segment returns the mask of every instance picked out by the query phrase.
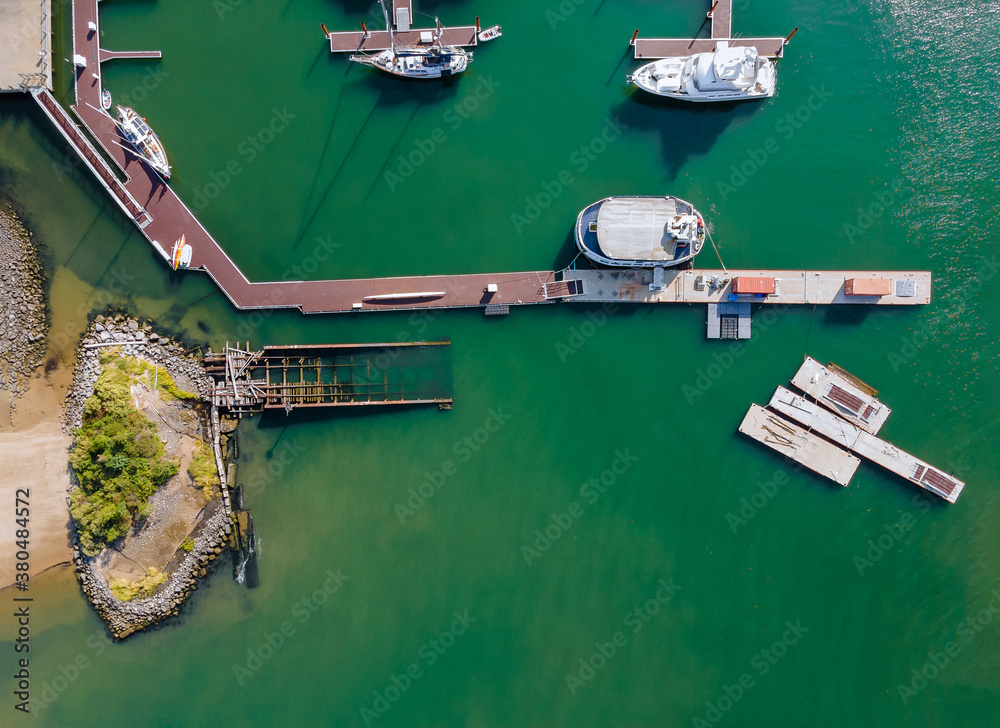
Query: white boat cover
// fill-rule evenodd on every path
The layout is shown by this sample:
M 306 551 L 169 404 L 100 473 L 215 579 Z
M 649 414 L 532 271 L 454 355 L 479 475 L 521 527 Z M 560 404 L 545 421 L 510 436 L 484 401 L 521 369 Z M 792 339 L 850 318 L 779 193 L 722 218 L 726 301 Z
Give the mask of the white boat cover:
M 604 202 L 599 211 L 597 221 L 597 236 L 600 247 L 607 257 L 624 260 L 672 260 L 675 256 L 675 241 L 668 228 L 668 224 L 677 213 L 675 198 L 618 198 Z
M 716 79 L 734 81 L 740 78 L 751 79 L 756 75 L 757 55 L 756 49 L 752 47 L 721 48 L 716 52 L 714 60 L 714 71 Z

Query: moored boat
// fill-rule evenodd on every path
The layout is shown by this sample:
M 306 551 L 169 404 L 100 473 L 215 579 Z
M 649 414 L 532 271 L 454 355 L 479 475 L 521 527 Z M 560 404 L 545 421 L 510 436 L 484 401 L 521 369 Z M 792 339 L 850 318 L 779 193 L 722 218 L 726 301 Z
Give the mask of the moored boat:
M 627 77 L 627 82 L 655 95 L 693 102 L 724 102 L 767 98 L 774 95 L 776 88 L 775 62 L 759 55 L 755 47 L 729 47 L 728 41 L 719 41 L 715 51 L 685 56 L 663 58 L 644 65 Z
M 576 226 L 576 242 L 581 253 L 594 262 L 604 266 L 623 267 L 675 267 L 692 260 L 700 251 L 704 243 L 706 231 L 703 217 L 690 203 L 672 196 L 612 196 L 593 203 L 580 212 Z
M 459 74 L 464 71 L 472 60 L 472 54 L 459 47 L 441 46 L 433 46 L 425 48 L 416 47 L 391 49 L 372 55 L 351 55 L 349 60 L 383 71 L 392 75 L 412 79 L 437 79 Z
M 106 111 L 110 109 L 112 104 L 112 97 L 110 91 L 104 89 L 101 95 L 103 109 Z
M 184 269 L 188 268 L 192 260 L 193 250 L 191 245 L 186 242 L 186 236 L 183 234 L 175 243 L 171 253 L 171 263 L 173 270 Z
M 494 25 L 492 27 L 480 30 L 477 35 L 479 42 L 486 42 L 502 37 L 502 29 L 500 25 Z
M 161 142 L 142 117 L 137 114 L 133 109 L 119 105 L 117 109 L 118 117 L 117 125 L 121 132 L 137 151 L 139 157 L 145 161 L 165 178 L 169 178 L 171 171 Z
M 421 33 L 420 43 L 416 45 L 397 45 L 397 32 L 389 21 L 389 16 L 384 4 L 384 0 L 380 0 L 390 41 L 390 48 L 374 54 L 357 53 L 350 56 L 350 61 L 374 68 L 395 76 L 412 79 L 436 79 L 445 78 L 462 73 L 473 59 L 473 54 L 458 46 L 442 45 L 443 28 L 435 18 L 436 32 L 427 31 Z

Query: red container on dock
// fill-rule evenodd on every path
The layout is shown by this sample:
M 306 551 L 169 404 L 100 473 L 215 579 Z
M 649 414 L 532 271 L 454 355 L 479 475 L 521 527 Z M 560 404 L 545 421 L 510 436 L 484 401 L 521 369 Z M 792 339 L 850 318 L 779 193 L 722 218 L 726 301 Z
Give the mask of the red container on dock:
M 772 277 L 754 277 L 740 276 L 734 278 L 732 284 L 732 292 L 736 294 L 751 294 L 766 295 L 775 293 L 775 279 Z
M 845 295 L 850 296 L 880 296 L 892 294 L 892 281 L 888 279 L 862 279 L 852 278 L 845 281 Z

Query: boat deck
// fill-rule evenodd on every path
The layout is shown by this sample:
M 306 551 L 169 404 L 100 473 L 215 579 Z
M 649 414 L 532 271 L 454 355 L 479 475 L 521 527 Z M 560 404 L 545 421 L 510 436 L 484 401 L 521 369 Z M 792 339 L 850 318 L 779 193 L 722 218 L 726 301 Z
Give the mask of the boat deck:
M 778 387 L 767 407 L 822 435 L 838 445 L 902 477 L 928 491 L 952 503 L 956 502 L 964 487 L 965 483 L 947 475 L 925 462 L 845 420 L 833 412 L 783 387 Z
M 634 58 L 649 60 L 678 56 L 685 56 L 705 52 L 715 52 L 719 40 L 727 40 L 731 47 L 755 47 L 761 56 L 779 58 L 783 56 L 786 39 L 781 37 L 733 38 L 732 27 L 732 10 L 733 0 L 711 0 L 711 38 L 688 39 L 666 38 L 639 38 L 633 35 Z
M 865 431 L 877 434 L 891 413 L 891 409 L 877 399 L 874 390 L 859 381 L 853 381 L 808 356 L 791 381 L 792 385 L 806 394 L 820 404 Z
M 846 487 L 860 464 L 859 459 L 824 439 L 806 430 L 778 414 L 771 412 L 756 404 L 752 404 L 739 427 L 739 431 L 818 474 Z

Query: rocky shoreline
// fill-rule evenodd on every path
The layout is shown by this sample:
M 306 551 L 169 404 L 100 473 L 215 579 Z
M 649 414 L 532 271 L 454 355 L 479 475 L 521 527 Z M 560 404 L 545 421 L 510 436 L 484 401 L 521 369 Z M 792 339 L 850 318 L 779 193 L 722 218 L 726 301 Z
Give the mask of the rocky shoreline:
M 45 354 L 48 323 L 44 289 L 45 275 L 32 235 L 23 227 L 10 205 L 0 207 L 0 390 L 11 391 L 10 407 L 12 416 L 16 405 L 16 400 L 27 388 L 29 380 L 40 365 Z
M 194 540 L 194 547 L 174 570 L 166 583 L 151 597 L 125 602 L 118 600 L 105 580 L 94 573 L 91 559 L 83 555 L 75 543 L 73 561 L 82 589 L 115 638 L 121 640 L 138 631 L 178 614 L 182 604 L 198 586 L 198 579 L 205 576 L 212 563 L 221 553 L 232 527 L 229 516 L 220 510 L 201 525 L 199 537 Z
M 85 402 L 93 392 L 94 385 L 101 371 L 100 351 L 108 346 L 120 345 L 124 354 L 141 358 L 162 366 L 171 376 L 180 388 L 197 393 L 203 398 L 207 398 L 211 393 L 212 380 L 204 371 L 196 357 L 187 355 L 180 345 L 153 331 L 151 326 L 119 314 L 112 317 L 97 316 L 84 336 L 78 348 L 73 381 L 68 393 L 63 423 L 67 431 L 80 426 Z
M 197 587 L 197 580 L 205 575 L 226 544 L 233 523 L 220 501 L 212 503 L 215 512 L 205 517 L 198 527 L 193 549 L 172 565 L 168 580 L 150 597 L 123 602 L 114 595 L 105 579 L 95 571 L 95 559 L 83 555 L 74 532 L 73 545 L 75 571 L 84 592 L 115 638 L 123 639 L 137 631 L 177 615 L 182 604 Z M 73 381 L 67 396 L 63 424 L 67 431 L 80 425 L 85 401 L 91 394 L 101 370 L 100 353 L 106 346 L 121 345 L 123 353 L 150 361 L 163 367 L 182 390 L 195 391 L 204 399 L 209 394 L 212 382 L 195 357 L 187 355 L 180 345 L 154 332 L 151 326 L 122 315 L 97 316 L 84 336 L 78 349 Z

